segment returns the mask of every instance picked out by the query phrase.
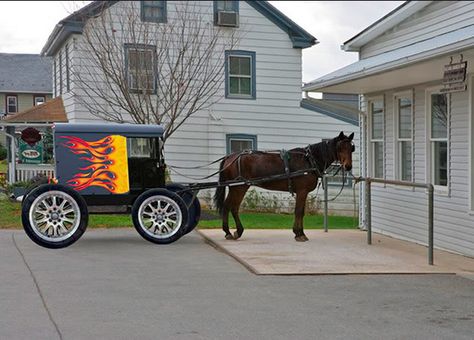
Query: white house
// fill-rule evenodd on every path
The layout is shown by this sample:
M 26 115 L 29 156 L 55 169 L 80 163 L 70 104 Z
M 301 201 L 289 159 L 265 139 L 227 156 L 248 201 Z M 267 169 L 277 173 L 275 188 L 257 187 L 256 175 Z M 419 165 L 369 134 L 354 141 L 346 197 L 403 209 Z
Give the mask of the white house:
M 359 61 L 320 78 L 304 86 L 304 91 L 349 92 L 363 94 L 361 106 L 365 114 L 361 121 L 362 175 L 372 177 L 428 183 L 435 185 L 434 210 L 434 243 L 436 247 L 474 257 L 474 150 L 473 145 L 474 121 L 473 117 L 474 111 L 473 73 L 474 69 L 474 1 L 408 1 L 343 44 L 342 50 L 359 53 Z M 424 190 L 407 189 L 374 185 L 372 203 L 372 224 L 379 232 L 425 244 L 427 243 L 427 198 Z
M 265 1 L 200 1 L 196 3 L 207 13 L 203 20 L 211 25 L 220 25 L 216 18 L 220 11 L 237 14 L 238 24 L 227 30 L 240 30 L 245 33 L 238 46 L 226 53 L 226 63 L 243 60 L 250 65 L 239 77 L 250 79 L 250 84 L 243 96 L 234 96 L 224 83 L 228 83 L 229 77 L 227 72 L 220 93 L 222 99 L 210 108 L 196 113 L 167 141 L 166 150 L 167 164 L 179 166 L 194 166 L 207 163 L 219 158 L 229 152 L 249 148 L 264 150 L 287 149 L 304 146 L 334 137 L 342 130 L 347 134 L 354 132 L 358 141 L 357 110 L 338 108 L 334 110 L 318 108 L 317 101 L 312 103 L 302 102 L 301 88 L 302 80 L 302 49 L 313 46 L 318 40 Z M 72 93 L 78 85 L 73 76 L 81 71 L 81 52 L 79 48 L 83 34 L 84 22 L 79 19 L 88 13 L 93 14 L 102 3 L 93 2 L 58 23 L 43 49 L 41 54 L 53 57 L 53 80 L 54 96 L 62 96 L 69 122 L 94 122 L 97 118 L 88 111 Z M 164 22 L 153 24 L 164 25 L 173 20 L 176 1 L 142 1 L 135 14 L 137 18 L 148 18 L 144 11 Z M 217 164 L 210 168 L 181 171 L 185 176 L 200 177 L 208 175 L 216 170 Z M 108 1 L 106 11 L 116 10 L 114 15 L 120 15 L 122 6 L 127 6 L 128 1 Z M 172 180 L 186 182 L 193 181 L 172 173 Z M 354 160 L 354 173 L 359 173 L 357 156 Z M 352 198 L 352 191 L 347 190 L 347 194 Z

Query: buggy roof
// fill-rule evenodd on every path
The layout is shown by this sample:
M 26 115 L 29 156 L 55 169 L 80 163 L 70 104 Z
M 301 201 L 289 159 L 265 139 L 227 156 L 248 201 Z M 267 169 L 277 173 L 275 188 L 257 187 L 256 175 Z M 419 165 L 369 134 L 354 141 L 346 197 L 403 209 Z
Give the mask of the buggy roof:
M 60 123 L 56 123 L 54 126 L 55 133 L 96 133 L 100 134 L 109 133 L 132 137 L 159 137 L 163 136 L 164 130 L 163 126 L 159 125 L 124 124 L 110 123 Z

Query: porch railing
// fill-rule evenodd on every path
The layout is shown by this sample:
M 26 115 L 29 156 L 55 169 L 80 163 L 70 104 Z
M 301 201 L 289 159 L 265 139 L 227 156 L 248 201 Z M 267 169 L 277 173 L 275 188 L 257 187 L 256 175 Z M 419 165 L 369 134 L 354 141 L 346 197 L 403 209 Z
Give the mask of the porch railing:
M 44 164 L 16 164 L 15 175 L 15 181 L 25 181 L 29 180 L 38 174 L 42 174 L 49 177 L 54 177 L 55 173 L 54 172 L 54 165 Z

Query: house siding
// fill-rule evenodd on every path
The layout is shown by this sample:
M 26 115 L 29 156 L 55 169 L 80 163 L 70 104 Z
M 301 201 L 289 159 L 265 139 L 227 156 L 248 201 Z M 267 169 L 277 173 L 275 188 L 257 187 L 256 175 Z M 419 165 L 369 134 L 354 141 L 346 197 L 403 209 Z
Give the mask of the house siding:
M 362 47 L 360 51 L 360 59 L 364 59 L 376 55 L 403 47 L 453 31 L 474 24 L 474 2 L 470 1 L 433 1 L 432 3 L 378 37 L 374 39 Z
M 448 160 L 449 192 L 445 194 L 435 191 L 434 204 L 434 242 L 436 247 L 446 249 L 474 257 L 474 216 L 469 214 L 471 204 L 469 190 L 469 143 L 469 91 L 450 94 L 449 140 L 448 145 L 449 149 Z M 372 223 L 374 231 L 415 241 L 422 244 L 427 244 L 428 227 L 427 222 L 427 195 L 424 189 L 410 189 L 372 184 Z M 422 183 L 430 181 L 429 174 L 430 169 L 426 162 L 427 140 L 426 91 L 437 84 L 429 83 L 413 87 L 414 109 L 414 181 Z M 385 126 L 386 132 L 384 140 L 386 165 L 384 173 L 386 179 L 395 179 L 394 128 L 394 115 L 393 98 L 396 91 L 387 91 L 383 93 L 385 100 Z M 367 95 L 364 100 L 364 108 L 367 104 Z
M 255 52 L 256 72 L 256 99 L 237 99 L 225 98 L 224 81 L 219 94 L 222 100 L 208 109 L 199 111 L 189 118 L 183 126 L 168 139 L 165 148 L 168 165 L 189 167 L 207 163 L 226 155 L 226 134 L 249 134 L 258 136 L 258 146 L 260 150 L 289 149 L 318 142 L 325 138 L 334 138 L 341 130 L 348 134 L 355 131 L 357 144 L 358 127 L 300 107 L 302 76 L 302 50 L 295 48 L 287 33 L 242 0 L 239 4 L 240 25 L 238 30 L 244 33 L 244 37 L 234 49 Z M 71 122 L 90 122 L 102 119 L 92 115 L 81 106 L 74 97 L 63 96 L 65 108 Z M 90 56 L 84 49 L 81 35 L 76 35 L 74 43 L 68 44 L 73 47 L 69 54 L 73 65 L 80 72 Z M 201 169 L 180 170 L 181 175 L 171 172 L 172 180 L 179 182 L 193 182 L 193 178 L 204 177 L 216 171 L 219 165 L 215 164 Z M 203 1 L 196 4 L 207 9 L 209 23 L 213 23 L 213 1 Z M 347 189 L 347 202 L 339 201 L 344 209 L 353 213 L 352 190 Z M 168 11 L 167 16 L 169 21 L 173 20 L 175 4 L 170 0 L 167 5 Z M 121 6 L 127 6 L 127 2 L 120 2 L 107 9 L 119 14 Z M 354 157 L 354 173 L 358 175 L 358 157 Z M 288 195 L 280 196 L 283 201 L 290 199 Z M 338 208 L 337 204 L 330 204 L 334 209 Z
M 16 95 L 17 97 L 17 103 L 18 107 L 17 112 L 21 112 L 30 108 L 34 106 L 34 97 L 37 96 L 41 95 L 45 95 L 46 99 L 46 100 L 50 100 L 53 96 L 50 94 L 39 93 L 35 94 L 29 93 L 0 93 L 0 113 L 6 113 L 7 108 L 6 107 L 6 96 L 11 95 Z

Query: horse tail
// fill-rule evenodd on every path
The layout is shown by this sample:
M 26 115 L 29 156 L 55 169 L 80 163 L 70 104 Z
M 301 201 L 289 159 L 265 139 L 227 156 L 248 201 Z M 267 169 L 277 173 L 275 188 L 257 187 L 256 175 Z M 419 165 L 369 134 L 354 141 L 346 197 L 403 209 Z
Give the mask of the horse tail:
M 224 205 L 225 196 L 226 192 L 226 187 L 224 186 L 218 186 L 215 193 L 214 198 L 214 203 L 216 207 L 217 210 L 221 216 L 223 215 Z M 220 184 L 223 180 L 224 175 L 223 174 L 223 169 L 226 159 L 225 159 L 221 161 L 219 171 L 219 182 Z

